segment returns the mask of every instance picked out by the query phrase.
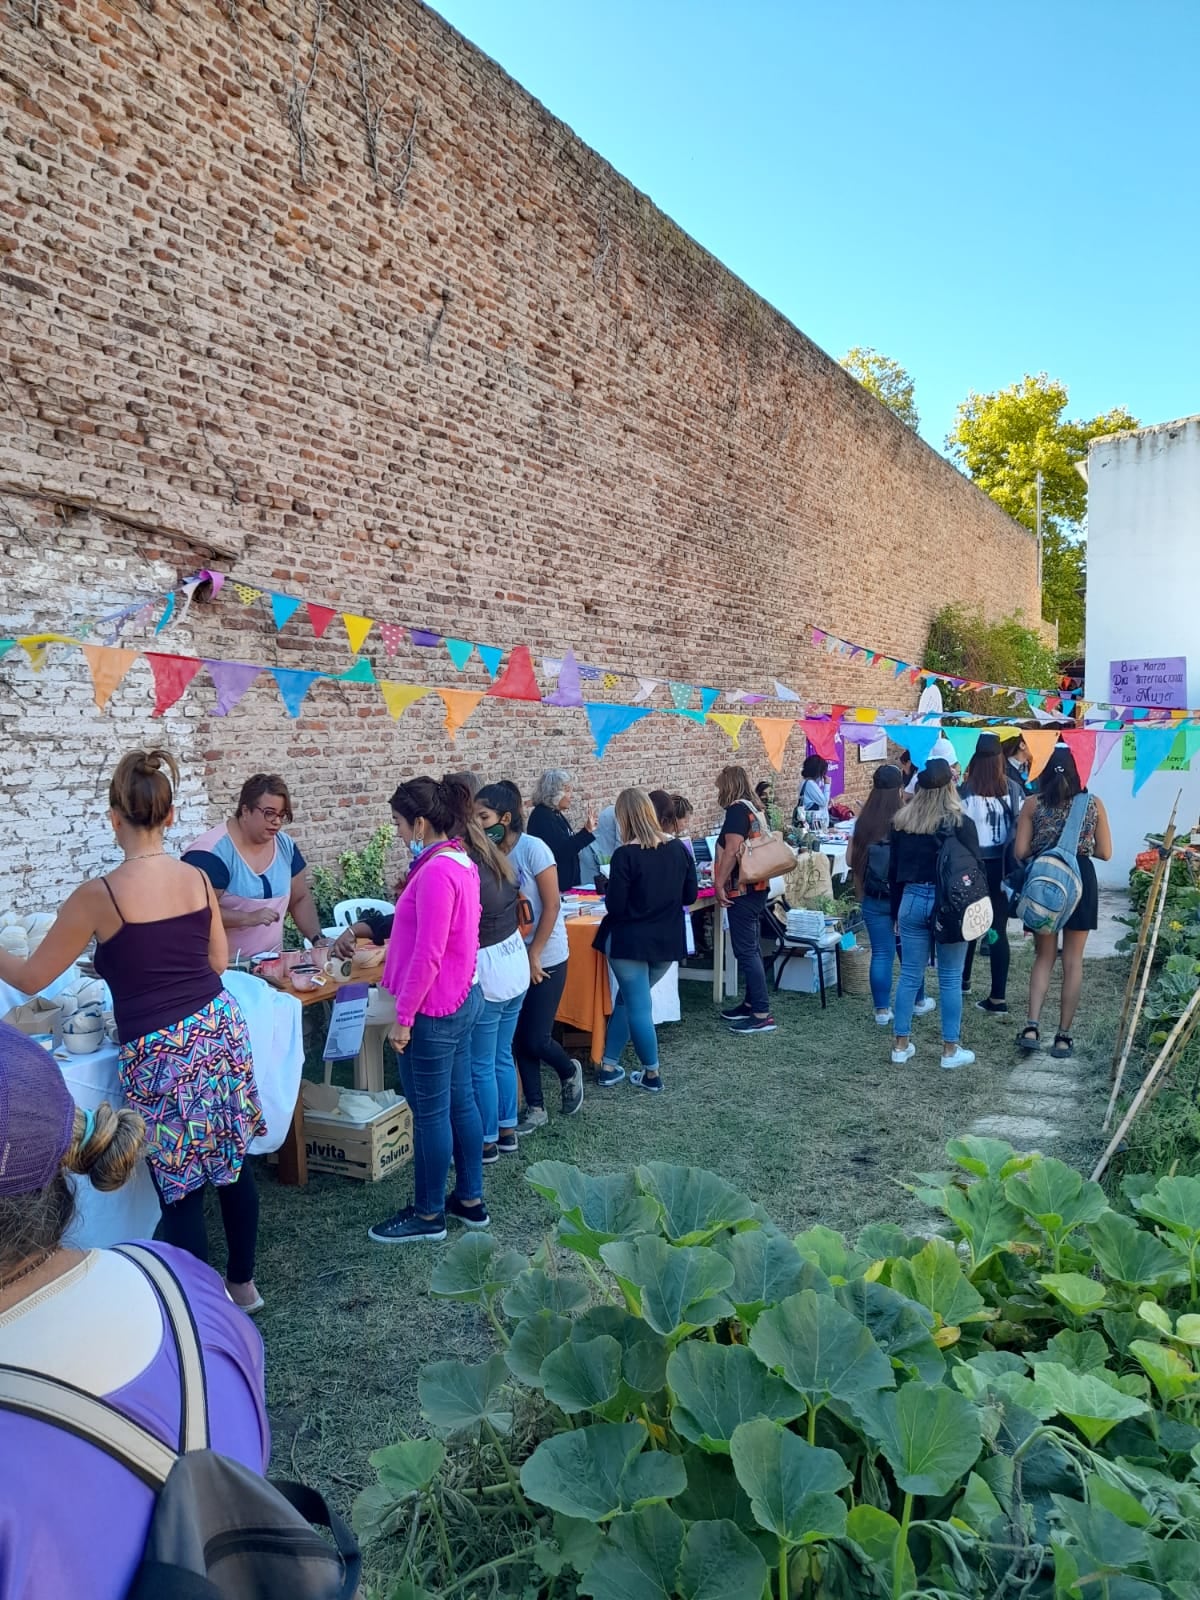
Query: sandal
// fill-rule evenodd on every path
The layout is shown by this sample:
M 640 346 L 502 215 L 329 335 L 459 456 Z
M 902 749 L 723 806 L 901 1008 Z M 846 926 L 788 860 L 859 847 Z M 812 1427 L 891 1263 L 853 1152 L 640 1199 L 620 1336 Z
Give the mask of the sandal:
M 1059 1032 L 1055 1037 L 1053 1045 L 1049 1053 L 1052 1058 L 1060 1060 L 1068 1059 L 1073 1056 L 1073 1038 L 1070 1034 Z
M 1017 1043 L 1020 1048 L 1029 1052 L 1033 1052 L 1042 1049 L 1038 1024 L 1030 1021 L 1022 1030 L 1017 1039 Z

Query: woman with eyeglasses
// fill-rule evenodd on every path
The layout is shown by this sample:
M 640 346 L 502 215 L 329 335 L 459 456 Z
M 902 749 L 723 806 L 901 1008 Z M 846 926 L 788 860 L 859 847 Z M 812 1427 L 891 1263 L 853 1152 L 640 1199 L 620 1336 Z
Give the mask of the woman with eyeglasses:
M 317 943 L 323 939 L 318 913 L 305 877 L 306 861 L 294 840 L 281 827 L 294 819 L 288 788 L 282 776 L 258 773 L 242 785 L 234 815 L 193 841 L 182 858 L 205 873 L 215 890 L 223 925 L 227 933 L 231 960 L 283 950 L 283 917 L 289 913 L 302 935 Z

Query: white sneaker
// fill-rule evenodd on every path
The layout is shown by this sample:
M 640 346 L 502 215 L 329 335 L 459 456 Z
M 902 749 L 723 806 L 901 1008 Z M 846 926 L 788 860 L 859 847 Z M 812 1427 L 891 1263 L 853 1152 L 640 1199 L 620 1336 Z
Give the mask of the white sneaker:
M 875 1021 L 878 1026 L 885 1027 L 891 1023 L 893 1019 L 893 1011 L 889 1009 L 875 1010 Z
M 946 1070 L 953 1070 L 973 1064 L 976 1059 L 974 1052 L 959 1046 L 952 1055 L 941 1057 L 941 1067 Z
M 910 1042 L 904 1049 L 893 1049 L 891 1053 L 892 1064 L 901 1065 L 905 1064 L 915 1056 L 916 1052 L 914 1043 Z
M 931 997 L 926 997 L 925 999 L 914 1004 L 913 1011 L 913 1016 L 923 1016 L 928 1014 L 936 1009 L 936 1000 Z

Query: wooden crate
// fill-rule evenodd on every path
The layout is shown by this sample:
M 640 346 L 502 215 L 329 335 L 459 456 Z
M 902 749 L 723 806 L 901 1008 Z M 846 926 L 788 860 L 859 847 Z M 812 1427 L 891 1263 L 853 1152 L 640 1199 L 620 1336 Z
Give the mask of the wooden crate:
M 331 1173 L 366 1182 L 373 1182 L 389 1176 L 411 1161 L 413 1155 L 412 1112 L 407 1103 L 402 1101 L 369 1123 L 358 1125 L 322 1113 L 305 1104 L 304 1131 L 309 1171 Z

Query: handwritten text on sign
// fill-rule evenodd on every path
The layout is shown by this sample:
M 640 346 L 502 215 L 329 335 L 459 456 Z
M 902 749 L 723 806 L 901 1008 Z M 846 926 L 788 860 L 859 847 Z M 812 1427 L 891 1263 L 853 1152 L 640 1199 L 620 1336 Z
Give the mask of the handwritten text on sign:
M 1164 709 L 1187 708 L 1187 661 L 1182 657 L 1111 661 L 1110 666 L 1109 700 L 1111 704 Z

